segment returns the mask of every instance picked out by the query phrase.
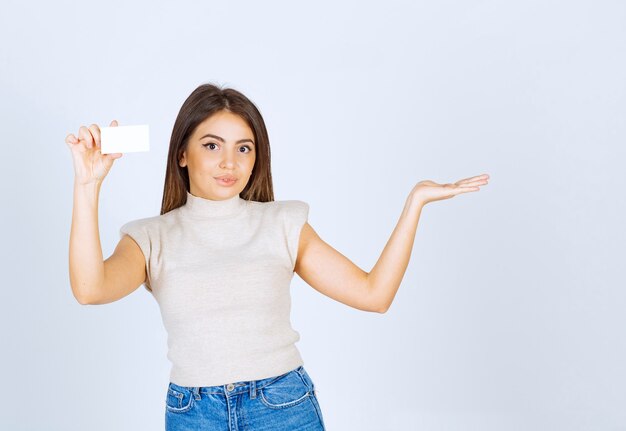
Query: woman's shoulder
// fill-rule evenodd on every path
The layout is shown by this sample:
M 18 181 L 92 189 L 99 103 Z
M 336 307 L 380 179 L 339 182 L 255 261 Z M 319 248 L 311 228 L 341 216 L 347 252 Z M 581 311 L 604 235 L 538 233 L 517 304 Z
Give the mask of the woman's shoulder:
M 120 227 L 120 232 L 125 232 L 138 229 L 149 230 L 166 226 L 172 222 L 172 220 L 176 213 L 176 210 L 173 210 L 161 215 L 151 216 L 146 217 L 132 220 L 127 222 Z
M 305 210 L 308 211 L 309 205 L 306 201 L 293 199 L 289 199 L 287 200 L 277 200 L 265 202 L 250 201 L 253 209 L 257 211 L 268 212 L 275 214 L 284 213 L 288 213 L 296 211 L 301 211 Z
M 272 223 L 279 222 L 288 231 L 296 229 L 304 224 L 309 219 L 309 205 L 306 201 L 295 199 L 285 199 L 266 202 L 256 202 L 253 207 L 263 220 L 272 220 Z

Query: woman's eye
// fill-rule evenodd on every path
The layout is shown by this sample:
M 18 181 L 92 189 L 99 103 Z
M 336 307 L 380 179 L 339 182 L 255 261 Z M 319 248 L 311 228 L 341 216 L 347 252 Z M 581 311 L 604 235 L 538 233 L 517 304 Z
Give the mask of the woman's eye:
M 206 148 L 214 149 L 213 148 L 212 146 L 216 146 L 219 144 L 213 143 L 208 143 L 204 144 L 201 144 Z M 248 150 L 249 151 L 243 153 L 247 153 L 252 151 L 251 147 L 246 145 L 247 146 L 239 147 L 242 148 L 247 148 Z

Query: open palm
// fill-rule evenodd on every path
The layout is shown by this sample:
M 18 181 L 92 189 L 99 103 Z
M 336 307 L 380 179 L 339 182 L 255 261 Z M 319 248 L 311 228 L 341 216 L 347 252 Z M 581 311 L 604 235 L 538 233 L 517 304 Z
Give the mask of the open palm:
M 479 186 L 488 184 L 489 174 L 485 174 L 460 180 L 454 183 L 439 184 L 433 181 L 427 180 L 421 181 L 415 185 L 411 193 L 412 199 L 424 205 L 430 202 L 452 198 L 458 194 L 472 192 L 480 190 Z

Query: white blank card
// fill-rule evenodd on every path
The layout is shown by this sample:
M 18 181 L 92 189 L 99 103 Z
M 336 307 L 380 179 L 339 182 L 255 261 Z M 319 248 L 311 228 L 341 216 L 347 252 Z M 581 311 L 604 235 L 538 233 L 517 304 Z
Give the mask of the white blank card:
M 130 126 L 104 127 L 100 127 L 101 147 L 101 154 L 137 152 L 149 151 L 149 125 L 131 125 Z

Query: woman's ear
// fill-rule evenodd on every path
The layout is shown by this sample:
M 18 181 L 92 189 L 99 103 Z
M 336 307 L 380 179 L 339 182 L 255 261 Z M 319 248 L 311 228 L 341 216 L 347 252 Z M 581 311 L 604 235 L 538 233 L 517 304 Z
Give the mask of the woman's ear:
M 182 155 L 179 160 L 179 166 L 181 167 L 185 167 L 187 163 L 186 162 L 186 156 L 185 151 L 183 151 Z

